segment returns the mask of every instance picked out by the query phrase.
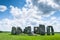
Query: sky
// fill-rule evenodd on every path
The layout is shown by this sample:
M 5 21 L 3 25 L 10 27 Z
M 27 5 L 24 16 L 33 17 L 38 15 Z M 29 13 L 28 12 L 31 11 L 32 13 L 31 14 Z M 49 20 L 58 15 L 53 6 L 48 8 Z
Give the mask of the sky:
M 31 27 L 33 31 L 33 27 L 35 26 L 39 26 L 39 24 L 44 24 L 45 26 L 46 27 L 50 25 L 52 25 L 54 29 L 55 32 L 60 32 L 60 0 L 0 0 L 0 31 L 11 31 L 11 29 L 13 26 L 17 27 L 21 27 L 23 29 L 28 26 L 32 26 Z

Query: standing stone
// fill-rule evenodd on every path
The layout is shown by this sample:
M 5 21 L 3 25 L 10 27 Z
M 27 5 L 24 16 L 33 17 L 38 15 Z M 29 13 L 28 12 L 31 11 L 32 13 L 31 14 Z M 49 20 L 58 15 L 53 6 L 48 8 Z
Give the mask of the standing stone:
M 17 27 L 16 33 L 17 35 L 21 33 L 22 33 L 22 29 L 19 27 Z
M 27 34 L 30 35 L 32 35 L 31 30 L 31 26 L 28 26 Z
M 52 26 L 48 26 L 47 29 L 47 35 L 50 35 L 50 28 L 51 30 L 52 35 L 54 35 L 54 30 Z
M 27 28 L 26 26 L 23 33 L 27 33 Z
M 30 34 L 31 32 L 31 26 L 28 26 L 27 29 L 27 34 Z
M 16 27 L 12 27 L 11 33 L 12 35 L 16 35 Z
M 34 27 L 34 33 L 39 34 L 39 27 Z
M 41 35 L 45 35 L 45 25 L 39 25 L 39 32 Z
M 29 35 L 32 35 L 31 30 L 31 26 L 27 26 L 29 27 L 25 27 L 24 32 L 25 33 Z

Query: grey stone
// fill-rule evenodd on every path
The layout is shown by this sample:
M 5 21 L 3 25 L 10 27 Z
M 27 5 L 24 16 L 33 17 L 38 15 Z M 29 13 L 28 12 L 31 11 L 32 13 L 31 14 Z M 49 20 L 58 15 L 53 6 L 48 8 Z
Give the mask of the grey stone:
M 51 30 L 52 35 L 54 35 L 54 31 L 53 26 L 48 26 L 47 29 L 47 35 L 50 35 L 50 28 Z
M 28 26 L 27 29 L 27 34 L 30 34 L 31 32 L 31 26 Z
M 45 35 L 45 25 L 40 24 L 39 27 L 39 34 L 44 35 Z
M 29 35 L 32 35 L 31 30 L 31 26 L 27 26 L 29 27 L 25 27 L 24 32 L 25 33 Z
M 21 33 L 22 33 L 22 29 L 19 27 L 17 27 L 16 32 L 17 35 Z
M 23 32 L 23 33 L 27 33 L 27 28 L 26 26 Z
M 39 34 L 39 27 L 34 27 L 34 32 L 35 34 Z
M 12 35 L 16 35 L 16 27 L 12 27 L 11 33 Z

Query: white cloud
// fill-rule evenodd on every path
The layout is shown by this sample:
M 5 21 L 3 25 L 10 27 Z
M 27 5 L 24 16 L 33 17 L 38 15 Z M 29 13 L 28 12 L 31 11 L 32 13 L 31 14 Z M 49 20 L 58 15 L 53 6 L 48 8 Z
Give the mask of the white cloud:
M 56 4 L 60 5 L 60 0 L 53 0 Z
M 60 9 L 60 5 L 56 4 L 53 0 L 32 0 L 33 5 L 37 7 L 39 10 L 40 11 L 41 11 L 43 15 L 47 14 L 48 15 L 52 13 L 53 11 L 53 13 L 58 10 L 60 10 L 59 7 Z
M 60 25 L 59 24 L 60 22 L 59 22 L 60 21 L 59 18 L 56 17 L 54 16 L 51 17 L 51 15 L 53 15 L 55 11 L 52 12 L 52 11 L 50 11 L 52 8 L 55 9 L 56 8 L 57 9 L 57 7 L 58 7 L 57 4 L 50 0 L 48 1 L 48 0 L 40 0 L 38 1 L 39 4 L 41 2 L 45 3 L 45 4 L 48 3 L 47 5 L 44 5 L 44 4 L 40 4 L 43 5 L 42 7 L 43 7 L 43 8 L 40 9 L 40 11 L 38 7 L 32 4 L 32 0 L 26 0 L 27 4 L 25 4 L 25 6 L 21 9 L 17 7 L 15 7 L 13 5 L 10 6 L 11 9 L 10 12 L 14 18 L 13 20 L 10 20 L 10 19 L 4 19 L 0 21 L 0 26 L 2 26 L 3 27 L 2 25 L 4 25 L 5 26 L 4 29 L 6 29 L 6 30 L 11 30 L 11 28 L 12 26 L 16 26 L 17 27 L 17 26 L 20 26 L 22 29 L 24 29 L 24 27 L 28 26 L 28 25 L 31 25 L 33 28 L 34 26 L 38 26 L 39 24 L 45 24 L 45 25 L 53 25 L 55 31 L 59 31 L 60 32 L 60 29 L 57 28 L 60 28 L 60 27 L 59 27 Z M 46 6 L 46 8 L 48 7 L 48 9 L 50 8 L 50 10 L 47 10 L 47 9 L 44 8 L 43 6 Z M 45 18 L 44 17 L 49 18 L 49 20 L 47 19 L 47 20 L 44 20 Z M 42 13 L 47 12 L 48 14 L 45 13 L 45 14 Z M 42 10 L 44 8 L 44 10 Z M 46 9 L 47 11 L 45 11 Z M 49 11 L 48 13 L 47 11 Z M 37 0 L 34 0 L 37 1 Z M 51 5 L 51 8 L 50 8 Z M 1 29 L 2 30 L 3 28 Z M 42 10 L 42 11 L 41 10 Z M 44 18 L 44 19 L 43 19 Z M 57 26 L 57 27 L 56 26 Z
M 10 14 L 11 12 L 13 16 L 19 16 L 21 12 L 19 8 L 11 6 L 10 5 L 11 9 Z
M 11 29 L 11 21 L 8 19 L 4 19 L 0 20 L 0 27 L 1 29 L 0 30 L 5 31 L 10 31 Z
M 54 8 L 56 8 L 60 6 L 57 4 L 52 0 L 38 0 L 38 3 L 43 2 L 45 4 L 52 6 Z
M 12 6 L 13 8 L 10 9 L 13 9 L 14 8 L 14 11 L 13 10 L 11 10 L 12 11 L 12 15 L 15 16 L 15 22 L 17 22 L 17 24 L 16 25 L 19 25 L 20 24 L 22 27 L 25 27 L 29 25 L 31 25 L 31 26 L 38 26 L 39 24 L 45 24 L 45 25 L 53 25 L 56 30 L 56 27 L 55 26 L 57 26 L 58 29 L 59 26 L 55 25 L 56 22 L 58 24 L 57 22 L 58 22 L 58 20 L 56 20 L 57 18 L 55 17 L 51 17 L 50 20 L 46 20 L 45 22 L 44 20 L 41 19 L 45 17 L 49 17 L 54 14 L 55 11 L 54 12 L 50 12 L 50 14 L 47 15 L 47 14 L 42 15 L 44 11 L 41 12 L 40 10 L 38 10 L 37 6 L 35 6 L 32 4 L 32 0 L 27 0 L 26 2 L 28 3 L 25 5 L 25 7 L 22 8 L 22 9 L 19 9 L 18 7 L 14 7 L 14 6 Z M 50 1 L 50 0 L 48 1 L 48 0 L 44 1 L 45 3 L 48 3 L 49 6 L 51 6 L 52 8 L 56 8 L 57 9 L 58 6 L 57 6 L 57 4 L 55 4 L 53 1 Z M 15 15 L 14 13 L 18 13 L 18 15 Z M 44 2 L 41 0 L 41 2 Z M 17 12 L 15 12 L 15 9 Z M 16 8 L 18 9 L 16 10 Z M 20 15 L 21 17 L 19 17 Z M 19 22 L 18 20 L 20 20 Z M 27 8 L 24 8 L 27 7 Z M 29 3 L 31 3 L 29 4 Z M 16 16 L 18 16 L 16 17 Z M 57 31 L 55 30 L 55 31 Z M 42 8 L 43 9 L 43 8 Z M 44 9 L 45 10 L 45 9 Z M 19 11 L 19 12 L 18 12 Z M 18 18 L 19 18 L 19 19 Z M 13 23 L 14 24 L 14 23 Z M 55 25 L 55 26 L 54 26 Z
M 7 10 L 7 7 L 3 5 L 0 5 L 0 11 L 3 12 Z
M 15 16 L 15 19 L 14 22 L 12 24 L 16 26 L 20 25 L 22 29 L 23 28 L 24 29 L 24 27 L 28 26 L 29 25 L 33 26 L 34 27 L 34 26 L 38 26 L 39 24 L 52 25 L 54 26 L 54 29 L 55 31 L 60 31 L 57 28 L 59 28 L 59 25 L 57 25 L 57 24 L 60 24 L 58 23 L 58 19 L 60 19 L 58 18 L 58 19 L 56 17 L 53 16 L 51 17 L 50 20 L 46 20 L 46 21 L 42 20 L 42 18 L 46 17 L 47 16 L 50 17 L 50 15 L 53 15 L 54 13 L 49 14 L 49 16 L 48 15 L 43 15 L 42 17 L 41 15 L 37 15 L 38 11 L 37 11 L 37 8 L 36 8 L 35 7 L 33 8 L 32 6 L 30 9 L 22 8 L 22 10 L 19 11 L 19 14 L 21 14 L 19 16 L 17 14 L 18 18 L 17 19 L 15 15 L 13 15 L 14 13 L 12 13 L 13 16 Z M 21 15 L 21 17 L 19 17 Z M 18 11 L 18 10 L 15 10 Z M 22 12 L 20 13 L 20 12 Z M 56 27 L 56 26 L 58 26 Z M 30 6 L 29 6 L 30 7 Z M 18 9 L 18 8 L 17 9 Z M 19 18 L 19 19 L 18 18 Z M 57 19 L 57 20 L 56 19 Z M 56 24 L 56 25 L 55 24 Z M 57 30 L 56 29 L 57 29 Z

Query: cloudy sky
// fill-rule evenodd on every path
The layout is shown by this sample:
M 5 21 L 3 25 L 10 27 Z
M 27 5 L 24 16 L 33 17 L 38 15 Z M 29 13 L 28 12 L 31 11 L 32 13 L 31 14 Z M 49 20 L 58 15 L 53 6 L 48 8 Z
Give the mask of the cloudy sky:
M 31 25 L 32 29 L 34 26 L 39 26 L 39 24 L 44 24 L 47 28 L 48 25 L 52 25 L 53 26 L 55 31 L 58 32 L 60 32 L 60 0 L 0 0 L 0 30 L 3 31 L 11 31 L 12 26 L 16 26 L 15 27 L 19 26 L 23 29 L 26 27 Z

